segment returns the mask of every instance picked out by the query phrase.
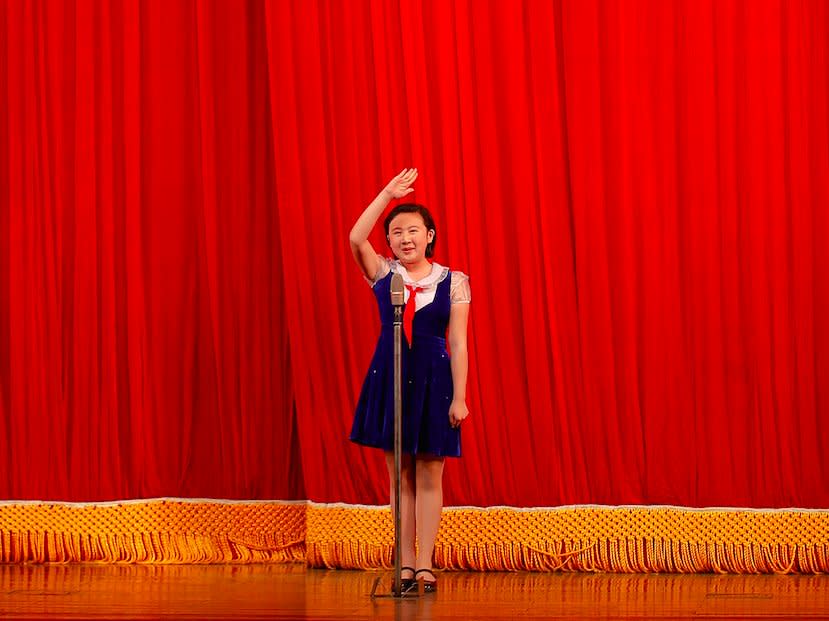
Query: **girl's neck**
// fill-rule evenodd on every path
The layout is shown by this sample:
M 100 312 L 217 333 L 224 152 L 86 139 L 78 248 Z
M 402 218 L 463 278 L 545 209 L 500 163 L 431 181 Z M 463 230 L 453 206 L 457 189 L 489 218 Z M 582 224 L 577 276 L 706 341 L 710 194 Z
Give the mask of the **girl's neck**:
M 409 264 L 401 262 L 401 265 L 405 268 L 408 274 L 415 282 L 427 276 L 431 273 L 432 265 L 428 260 L 424 259 L 418 262 Z

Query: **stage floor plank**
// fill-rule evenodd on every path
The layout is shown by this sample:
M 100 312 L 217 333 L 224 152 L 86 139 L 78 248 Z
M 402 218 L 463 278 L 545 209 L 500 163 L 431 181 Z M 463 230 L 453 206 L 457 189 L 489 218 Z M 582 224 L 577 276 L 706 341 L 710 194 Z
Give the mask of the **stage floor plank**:
M 412 600 L 372 599 L 368 596 L 375 578 L 380 574 L 386 587 L 392 577 L 389 572 L 308 570 L 302 565 L 73 565 L 0 565 L 0 618 L 127 619 L 386 619 L 399 621 L 441 619 L 581 619 L 702 618 L 706 619 L 829 618 L 829 576 L 621 574 L 558 573 L 554 574 L 439 572 L 439 593 Z

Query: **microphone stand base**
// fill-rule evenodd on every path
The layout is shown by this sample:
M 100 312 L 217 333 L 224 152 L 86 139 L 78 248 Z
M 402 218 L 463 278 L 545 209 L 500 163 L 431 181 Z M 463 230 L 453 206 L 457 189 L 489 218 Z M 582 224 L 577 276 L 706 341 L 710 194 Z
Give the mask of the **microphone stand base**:
M 415 599 L 424 595 L 419 585 L 417 589 L 413 589 L 397 594 L 393 591 L 389 593 L 377 592 L 379 586 L 384 577 L 379 576 L 374 581 L 370 595 L 370 599 L 395 599 L 399 600 L 406 599 Z

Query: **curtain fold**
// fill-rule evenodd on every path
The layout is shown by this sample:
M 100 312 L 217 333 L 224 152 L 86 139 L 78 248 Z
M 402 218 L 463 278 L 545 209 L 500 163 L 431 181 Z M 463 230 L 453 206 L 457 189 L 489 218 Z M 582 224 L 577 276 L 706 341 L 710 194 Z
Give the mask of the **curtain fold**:
M 421 169 L 413 198 L 432 209 L 438 225 L 436 260 L 471 275 L 469 418 L 463 429 L 463 458 L 446 466 L 445 501 L 457 505 L 659 504 L 754 507 L 829 507 L 829 473 L 821 452 L 827 441 L 829 366 L 829 214 L 829 10 L 824 2 L 706 2 L 528 0 L 523 3 L 386 1 L 107 2 L 30 0 L 0 3 L 0 497 L 12 499 L 99 500 L 169 496 L 384 503 L 388 489 L 382 455 L 347 442 L 352 412 L 379 328 L 373 297 L 354 265 L 347 244 L 348 228 L 388 178 L 407 165 Z M 387 253 L 379 225 L 370 241 Z

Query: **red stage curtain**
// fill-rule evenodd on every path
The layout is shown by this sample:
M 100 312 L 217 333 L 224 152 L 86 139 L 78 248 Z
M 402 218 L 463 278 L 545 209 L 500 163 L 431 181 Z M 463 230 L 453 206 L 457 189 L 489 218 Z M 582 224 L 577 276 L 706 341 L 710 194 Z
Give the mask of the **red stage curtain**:
M 163 496 L 282 498 L 378 503 L 386 499 L 385 469 L 379 454 L 347 443 L 351 414 L 378 330 L 374 300 L 350 258 L 346 235 L 353 221 L 390 175 L 411 164 L 422 170 L 414 198 L 433 208 L 438 224 L 437 260 L 470 274 L 473 293 L 469 401 L 472 414 L 464 429 L 464 457 L 446 468 L 447 504 L 543 506 L 577 503 L 828 507 L 829 469 L 821 455 L 829 439 L 829 4 L 819 1 L 542 1 L 125 2 L 14 0 L 0 4 L 0 497 L 81 500 Z

